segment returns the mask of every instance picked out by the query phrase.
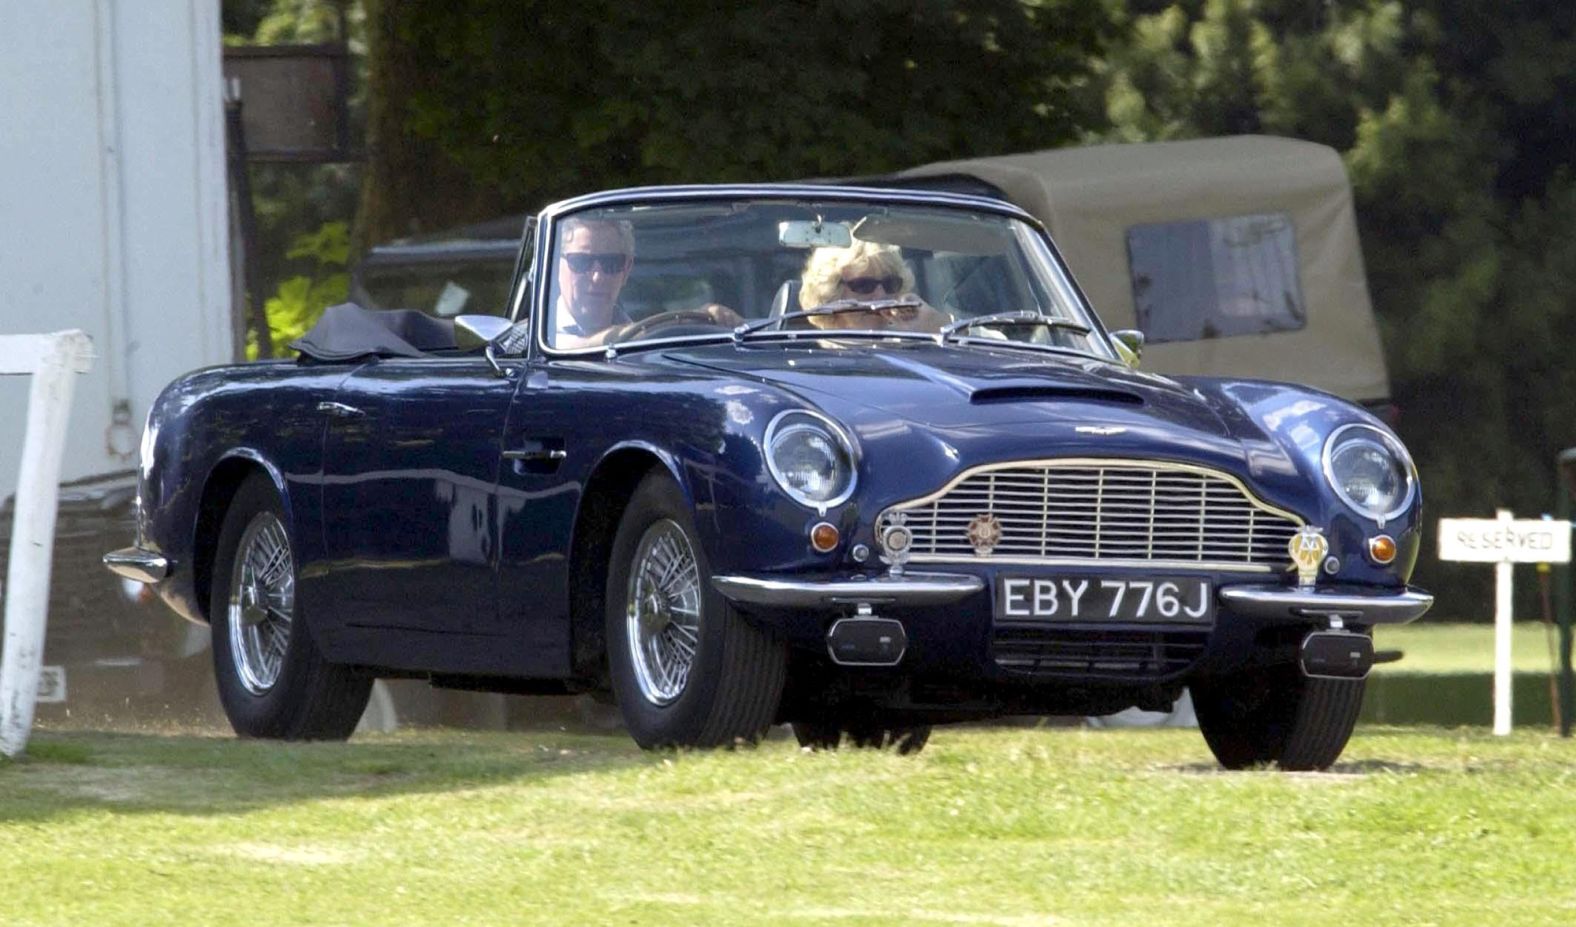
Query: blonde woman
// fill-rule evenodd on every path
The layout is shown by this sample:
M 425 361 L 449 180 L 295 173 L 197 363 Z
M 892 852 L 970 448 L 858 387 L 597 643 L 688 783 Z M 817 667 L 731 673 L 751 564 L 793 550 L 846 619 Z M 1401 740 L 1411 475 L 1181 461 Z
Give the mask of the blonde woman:
M 914 277 L 898 247 L 856 239 L 848 248 L 817 248 L 811 254 L 802 273 L 799 300 L 801 307 L 807 309 L 840 300 L 876 301 L 914 295 Z M 921 301 L 919 307 L 850 312 L 812 316 L 806 321 L 820 329 L 873 330 L 893 329 L 934 333 L 951 321 L 950 317 Z

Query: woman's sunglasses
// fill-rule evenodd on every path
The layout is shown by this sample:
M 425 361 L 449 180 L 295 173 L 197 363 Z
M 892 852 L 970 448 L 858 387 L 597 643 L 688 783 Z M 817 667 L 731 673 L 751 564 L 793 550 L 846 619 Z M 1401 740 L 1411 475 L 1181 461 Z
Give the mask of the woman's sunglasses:
M 901 276 L 895 275 L 890 275 L 882 277 L 858 277 L 850 279 L 844 279 L 840 282 L 851 292 L 860 295 L 869 295 L 879 288 L 888 293 L 895 293 L 902 287 L 903 281 Z
M 570 270 L 577 274 L 589 273 L 595 268 L 606 274 L 616 274 L 625 270 L 629 262 L 629 255 L 621 253 L 565 253 L 563 257 Z

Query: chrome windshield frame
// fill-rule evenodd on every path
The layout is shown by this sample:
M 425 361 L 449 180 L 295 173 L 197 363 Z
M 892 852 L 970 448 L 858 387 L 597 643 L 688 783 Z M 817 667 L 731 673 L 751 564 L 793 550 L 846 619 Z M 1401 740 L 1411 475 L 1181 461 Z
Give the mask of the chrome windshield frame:
M 519 279 L 510 302 L 510 319 L 518 323 L 528 303 L 532 353 L 551 359 L 606 357 L 654 347 L 731 341 L 733 331 L 648 339 L 571 349 L 553 348 L 547 340 L 551 270 L 549 266 L 561 221 L 571 215 L 591 209 L 647 204 L 670 204 L 744 200 L 767 201 L 815 200 L 825 202 L 870 202 L 885 205 L 953 208 L 997 215 L 1023 223 L 1014 227 L 1020 246 L 1029 256 L 1038 258 L 1053 290 L 1050 295 L 1080 316 L 1072 319 L 1090 325 L 1092 352 L 1059 347 L 1060 352 L 1111 360 L 1118 358 L 1107 331 L 1077 285 L 1040 220 L 1009 202 L 986 197 L 928 191 L 813 184 L 741 184 L 737 185 L 696 185 L 632 188 L 585 195 L 553 203 L 539 214 L 535 237 L 534 272 Z M 890 337 L 909 335 L 932 338 L 930 334 L 883 331 L 848 330 L 816 333 L 820 338 L 849 336 Z M 986 339 L 958 339 L 951 343 L 967 344 Z M 1039 234 L 1023 235 L 1024 226 Z

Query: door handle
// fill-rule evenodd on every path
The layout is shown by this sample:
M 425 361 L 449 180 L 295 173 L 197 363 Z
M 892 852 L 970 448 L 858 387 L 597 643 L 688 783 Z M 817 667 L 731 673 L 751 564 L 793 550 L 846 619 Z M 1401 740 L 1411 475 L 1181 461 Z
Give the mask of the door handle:
M 365 414 L 363 410 L 346 404 L 330 401 L 324 401 L 317 404 L 316 408 L 319 412 L 323 412 L 335 417 L 357 417 Z
M 517 475 L 537 474 L 541 475 L 555 473 L 568 455 L 561 437 L 535 438 L 521 437 L 517 441 L 517 447 L 503 450 L 501 456 L 506 461 L 511 461 L 513 472 Z
M 560 461 L 567 458 L 567 450 L 560 448 L 552 448 L 534 447 L 503 451 L 502 455 L 504 459 L 531 461 Z

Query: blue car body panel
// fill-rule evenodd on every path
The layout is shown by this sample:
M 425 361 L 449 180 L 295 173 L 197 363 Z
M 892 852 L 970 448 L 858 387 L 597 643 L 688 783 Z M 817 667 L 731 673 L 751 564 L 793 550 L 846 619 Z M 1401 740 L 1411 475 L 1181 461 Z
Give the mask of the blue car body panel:
M 875 519 L 890 506 L 936 493 L 970 468 L 1008 461 L 1129 458 L 1185 464 L 1233 475 L 1259 501 L 1325 530 L 1337 568 L 1325 579 L 1349 589 L 1403 592 L 1420 544 L 1421 499 L 1382 527 L 1339 501 L 1321 470 L 1326 436 L 1347 423 L 1386 427 L 1353 403 L 1306 388 L 1271 382 L 1153 376 L 1095 356 L 990 344 L 806 337 L 676 344 L 608 356 L 550 356 L 537 346 L 497 368 L 480 350 L 332 363 L 282 361 L 203 370 L 171 383 L 153 407 L 144 451 L 138 544 L 172 564 L 158 591 L 182 616 L 207 621 L 204 557 L 222 511 L 213 500 L 238 473 L 264 472 L 282 497 L 297 555 L 298 602 L 327 657 L 389 673 L 566 680 L 578 673 L 574 588 L 576 537 L 599 513 L 586 512 L 586 489 L 611 462 L 635 459 L 668 471 L 689 503 L 713 574 L 827 580 L 876 574 L 885 569 L 876 557 L 856 558 L 855 548 L 879 551 Z M 999 565 L 982 560 L 949 565 L 949 572 L 981 577 L 982 590 L 955 604 L 907 609 L 909 672 L 984 680 L 1011 679 L 990 657 Z M 841 424 L 855 438 L 857 485 L 849 501 L 823 512 L 792 501 L 768 474 L 763 443 L 768 423 L 789 410 L 811 410 Z M 824 651 L 828 612 L 751 606 L 751 619 L 772 625 L 805 652 Z M 1209 647 L 1222 660 L 1250 645 L 1257 625 L 1222 608 Z M 1228 569 L 1206 571 L 1213 586 L 1291 583 L 1290 576 Z M 1379 566 L 1364 555 L 1367 539 L 1381 529 L 1395 538 L 1400 552 L 1393 565 Z M 1090 567 L 1035 565 L 1012 568 L 1017 577 L 1089 575 Z M 809 529 L 823 520 L 838 527 L 840 541 L 830 553 L 811 548 Z M 517 306 L 540 305 L 541 295 L 521 286 Z M 918 202 L 949 202 L 958 198 L 881 194 Z M 1143 570 L 1117 565 L 1101 575 L 1140 576 Z

